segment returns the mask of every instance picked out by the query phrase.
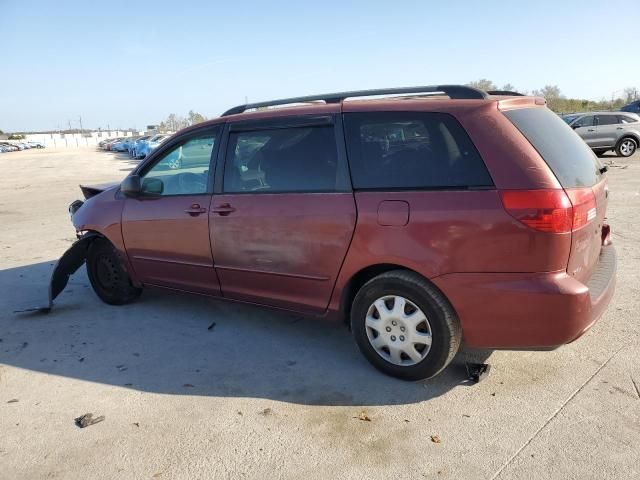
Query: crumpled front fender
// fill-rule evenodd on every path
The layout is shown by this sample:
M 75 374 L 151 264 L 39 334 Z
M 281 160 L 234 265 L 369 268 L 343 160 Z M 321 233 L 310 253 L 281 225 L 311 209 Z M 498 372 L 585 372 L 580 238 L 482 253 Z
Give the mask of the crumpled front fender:
M 65 288 L 71 275 L 75 273 L 85 262 L 91 242 L 102 236 L 94 232 L 88 232 L 75 241 L 67 251 L 59 258 L 54 267 L 49 284 L 48 295 L 48 305 L 43 307 L 37 307 L 24 310 L 20 310 L 17 312 L 27 312 L 36 311 L 44 313 L 48 313 L 53 307 L 53 301 Z

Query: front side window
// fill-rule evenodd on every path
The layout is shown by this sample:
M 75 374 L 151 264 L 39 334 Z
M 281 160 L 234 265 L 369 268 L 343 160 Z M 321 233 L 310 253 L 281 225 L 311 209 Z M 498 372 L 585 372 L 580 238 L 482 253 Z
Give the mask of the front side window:
M 142 175 L 142 181 L 143 193 L 167 196 L 172 195 L 190 195 L 206 193 L 209 178 L 211 157 L 216 139 L 216 133 L 207 133 L 207 134 L 190 139 L 166 152 L 160 158 L 151 168 Z
M 589 127 L 594 126 L 594 116 L 592 115 L 588 115 L 583 117 L 578 120 L 572 125 L 574 128 L 585 127 Z
M 354 189 L 450 189 L 475 187 L 492 187 L 493 183 L 484 163 L 464 129 L 451 115 L 431 112 L 382 112 L 378 113 L 349 113 L 344 115 L 348 154 Z
M 228 193 L 291 192 L 326 192 L 335 191 L 338 171 L 337 152 L 333 126 L 281 128 L 230 133 L 224 171 L 224 191 Z

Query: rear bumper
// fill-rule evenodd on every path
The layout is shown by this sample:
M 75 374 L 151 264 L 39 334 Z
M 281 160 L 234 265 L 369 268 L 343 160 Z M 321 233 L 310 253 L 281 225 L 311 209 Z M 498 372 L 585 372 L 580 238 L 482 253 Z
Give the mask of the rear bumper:
M 598 265 L 591 278 L 586 285 L 564 272 L 546 273 L 471 273 L 446 275 L 431 279 L 444 293 L 458 313 L 463 331 L 463 337 L 467 345 L 475 347 L 507 349 L 549 349 L 574 341 L 587 331 L 600 317 L 608 305 L 615 290 L 616 254 L 613 244 L 602 247 Z

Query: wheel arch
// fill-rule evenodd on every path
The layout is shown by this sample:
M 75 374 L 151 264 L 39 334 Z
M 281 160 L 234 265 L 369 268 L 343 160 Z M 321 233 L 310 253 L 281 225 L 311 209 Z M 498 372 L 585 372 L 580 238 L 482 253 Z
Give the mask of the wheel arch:
M 626 139 L 631 139 L 635 141 L 636 145 L 636 146 L 640 146 L 640 134 L 637 134 L 633 132 L 625 132 L 617 141 L 615 147 L 616 148 Z
M 445 299 L 451 304 L 445 294 L 431 280 L 415 270 L 400 264 L 388 263 L 380 263 L 367 266 L 354 273 L 345 284 L 341 294 L 339 311 L 343 321 L 349 324 L 350 313 L 353 301 L 359 290 L 370 280 L 386 272 L 396 270 L 401 270 L 414 273 L 419 276 L 440 292 Z

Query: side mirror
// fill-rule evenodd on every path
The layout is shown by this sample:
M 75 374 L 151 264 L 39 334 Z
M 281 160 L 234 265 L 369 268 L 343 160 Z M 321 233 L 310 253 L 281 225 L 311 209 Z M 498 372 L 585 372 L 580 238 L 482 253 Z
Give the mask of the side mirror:
M 120 189 L 123 194 L 127 196 L 134 197 L 138 196 L 142 191 L 141 178 L 137 175 L 130 175 L 123 180 L 121 184 Z
M 164 186 L 162 180 L 155 178 L 145 178 L 142 183 L 142 193 L 146 195 L 157 196 L 162 195 Z
M 579 124 L 573 124 L 572 127 L 574 129 L 580 128 L 582 126 Z

